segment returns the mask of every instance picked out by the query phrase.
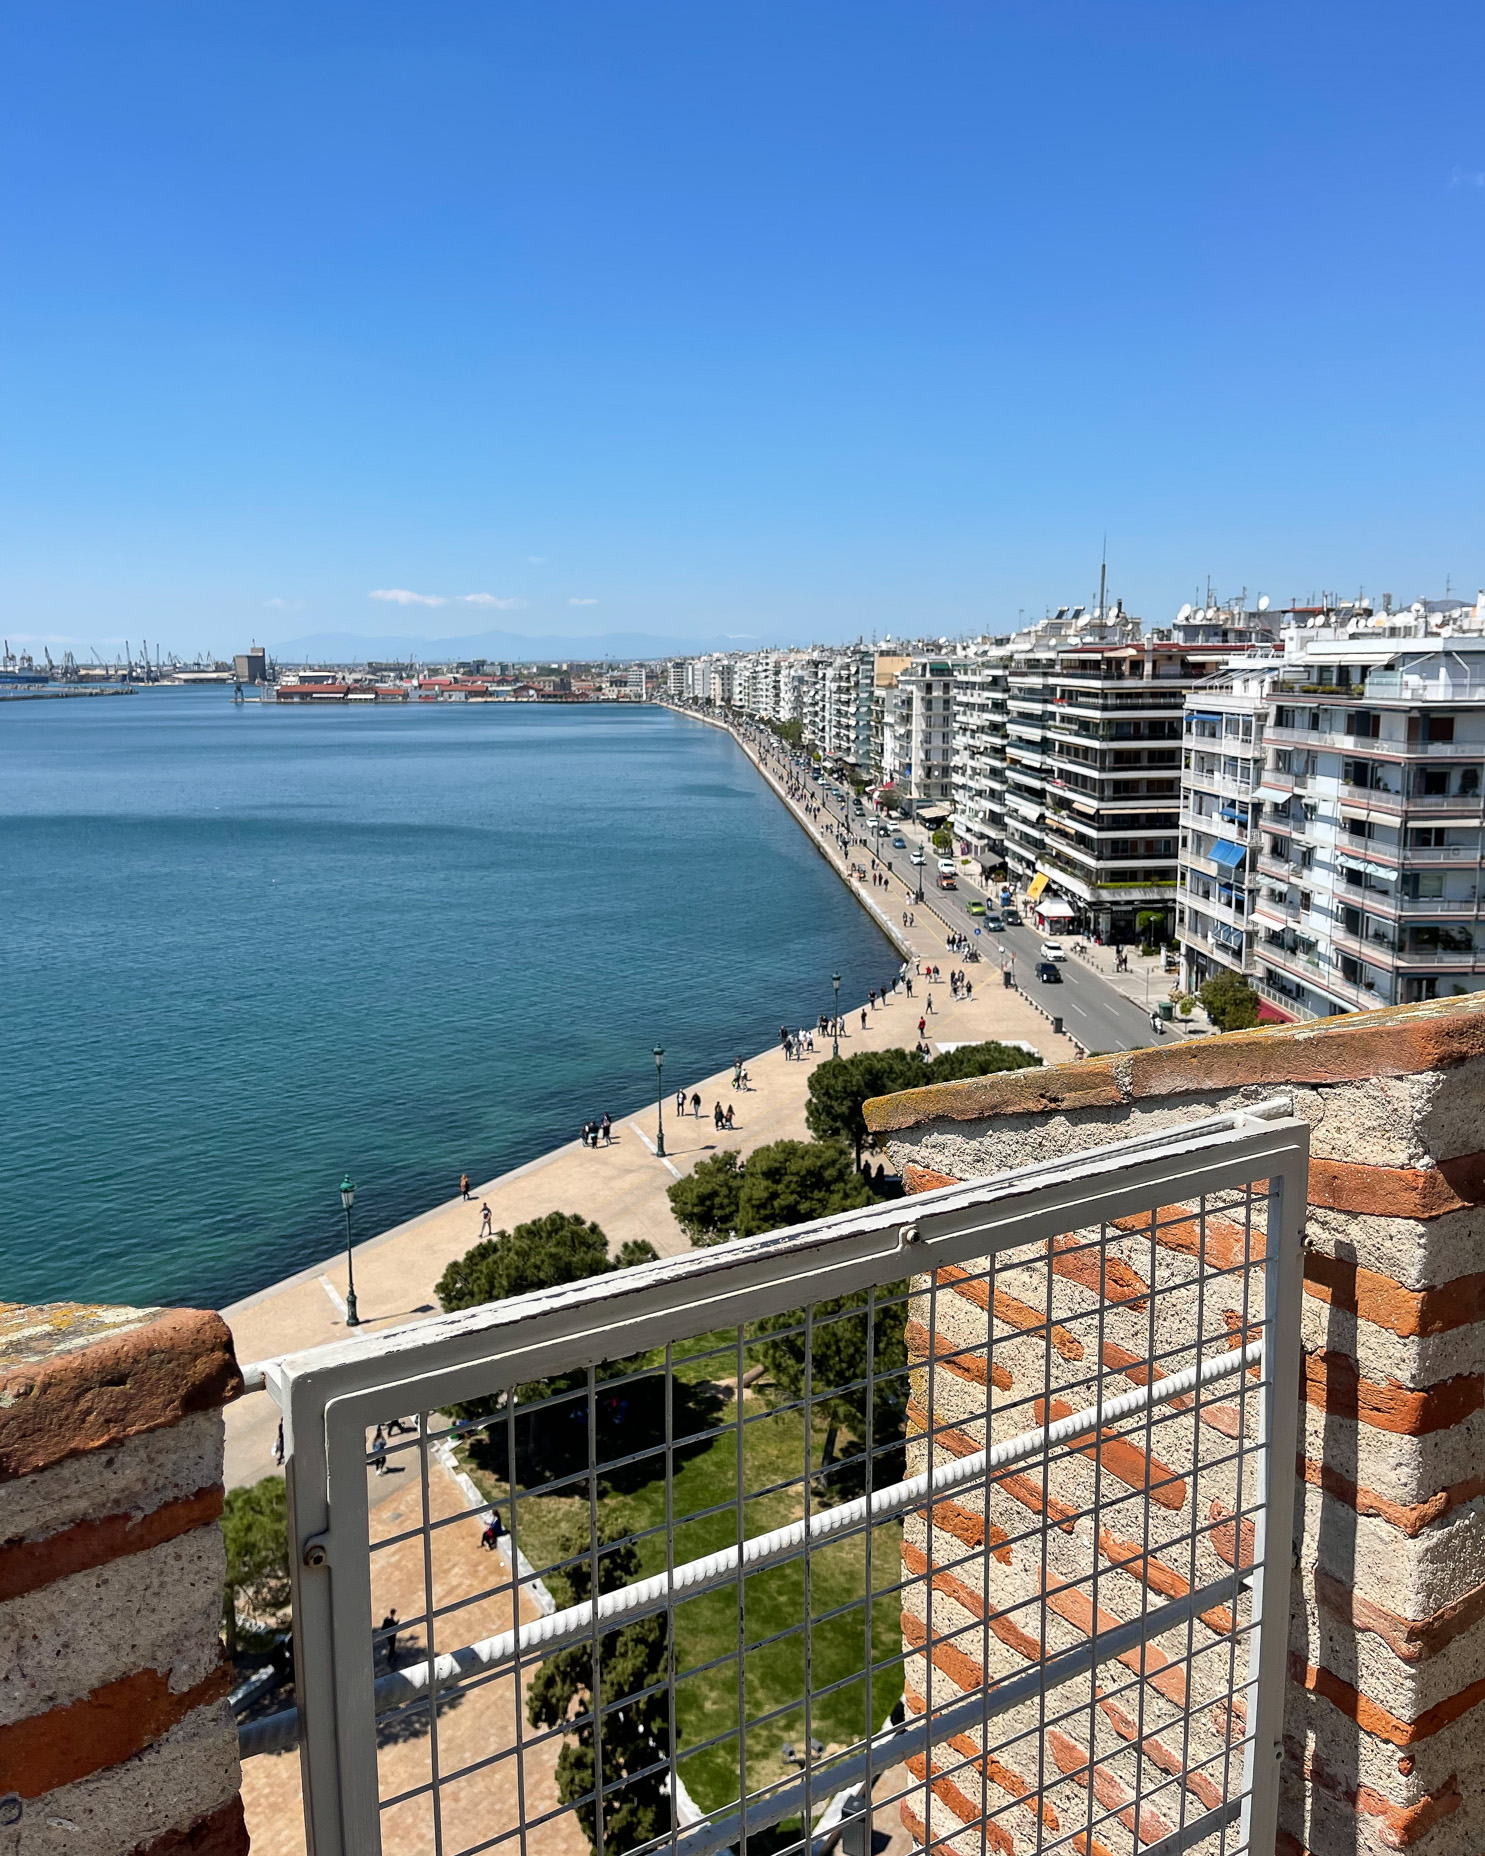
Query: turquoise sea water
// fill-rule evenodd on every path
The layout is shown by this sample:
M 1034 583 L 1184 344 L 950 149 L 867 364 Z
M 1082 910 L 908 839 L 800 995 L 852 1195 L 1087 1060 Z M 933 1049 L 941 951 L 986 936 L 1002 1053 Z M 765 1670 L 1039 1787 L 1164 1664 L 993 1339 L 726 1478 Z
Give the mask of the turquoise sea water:
M 482 1180 L 574 1137 L 584 1118 L 653 1104 L 653 1045 L 664 1045 L 667 1088 L 694 1081 L 829 1007 L 833 969 L 851 1001 L 894 969 L 892 952 L 725 734 L 658 708 L 444 705 L 304 711 L 232 703 L 223 691 L 159 690 L 118 698 L 7 704 L 0 713 L 0 1057 L 0 1299 L 84 1298 L 222 1306 L 332 1252 L 340 1238 L 339 1179 L 355 1176 L 357 1233 L 368 1236 L 449 1196 L 462 1169 Z

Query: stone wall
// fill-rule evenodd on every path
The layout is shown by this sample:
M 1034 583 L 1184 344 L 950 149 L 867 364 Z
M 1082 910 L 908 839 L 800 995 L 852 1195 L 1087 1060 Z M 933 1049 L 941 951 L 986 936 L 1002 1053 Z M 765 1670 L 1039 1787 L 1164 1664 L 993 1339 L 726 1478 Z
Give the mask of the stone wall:
M 1299 1479 L 1280 1851 L 1328 1856 L 1417 1847 L 1432 1856 L 1475 1856 L 1485 1845 L 1485 994 L 1298 1026 L 1285 1026 L 913 1091 L 868 1104 L 867 1122 L 917 1191 L 1115 1141 L 1285 1091 L 1311 1127 L 1312 1155 L 1305 1250 Z M 1059 1277 L 1052 1314 L 1097 1308 L 1099 1283 L 1081 1289 Z M 920 1427 L 950 1422 L 959 1374 L 937 1373 L 936 1409 L 920 1413 Z M 905 1529 L 906 1569 L 923 1572 L 930 1539 Z M 949 1835 L 970 1801 L 940 1795 Z M 1016 1331 L 989 1310 L 998 1347 Z M 966 1617 L 990 1595 L 963 1592 Z
M 227 1328 L 215 1314 L 73 1305 L 0 1306 L 0 1856 L 243 1856 L 249 1847 L 240 1804 L 236 1729 L 227 1700 L 232 1678 L 219 1644 L 225 1554 L 217 1519 L 222 1509 L 223 1405 L 242 1389 Z

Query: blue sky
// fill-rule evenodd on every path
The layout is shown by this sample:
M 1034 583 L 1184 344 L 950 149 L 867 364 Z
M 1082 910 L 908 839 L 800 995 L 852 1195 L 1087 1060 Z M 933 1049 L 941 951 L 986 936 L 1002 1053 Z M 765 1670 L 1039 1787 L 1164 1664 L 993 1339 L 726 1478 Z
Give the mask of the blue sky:
M 1096 592 L 1099 539 L 1108 531 L 1112 587 L 1157 620 L 1212 578 L 1219 591 L 1436 593 L 1485 579 L 1481 511 L 1484 12 L 1477 6 L 831 0 L 717 6 L 678 0 L 548 0 L 543 4 L 13 4 L 1 25 L 0 614 L 9 636 L 85 642 L 143 635 L 185 652 L 317 633 L 614 632 L 785 640 L 992 628 Z M 401 590 L 443 605 L 373 599 Z

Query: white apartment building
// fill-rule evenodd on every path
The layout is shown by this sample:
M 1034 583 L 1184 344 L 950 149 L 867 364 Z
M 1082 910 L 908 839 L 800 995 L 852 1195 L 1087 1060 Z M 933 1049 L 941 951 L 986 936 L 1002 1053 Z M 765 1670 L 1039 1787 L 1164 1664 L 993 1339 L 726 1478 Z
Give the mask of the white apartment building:
M 954 668 L 947 656 L 914 656 L 895 674 L 893 683 L 881 689 L 881 784 L 891 788 L 907 812 L 915 815 L 925 808 L 941 809 L 947 819 L 952 805 Z
M 1485 985 L 1485 929 L 1480 922 L 1480 873 L 1485 840 L 1485 604 L 1439 601 L 1379 612 L 1362 603 L 1290 611 L 1281 655 L 1253 658 L 1195 690 L 1187 702 L 1183 773 L 1180 920 L 1183 982 L 1194 989 L 1222 968 L 1243 973 L 1279 1015 L 1308 1018 L 1472 991 Z
M 958 837 L 985 868 L 999 867 L 1005 859 L 1007 767 L 1008 674 L 1013 657 L 1009 639 L 969 645 L 953 663 L 954 688 L 952 782 L 954 803 L 953 826 Z

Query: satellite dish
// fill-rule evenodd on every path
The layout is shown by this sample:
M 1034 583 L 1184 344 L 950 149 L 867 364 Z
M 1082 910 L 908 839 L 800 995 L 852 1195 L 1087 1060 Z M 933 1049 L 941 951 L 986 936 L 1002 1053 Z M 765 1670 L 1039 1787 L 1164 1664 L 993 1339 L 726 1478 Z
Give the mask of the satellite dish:
M 1192 616 L 1193 612 L 1193 608 L 1189 602 L 1182 605 L 1177 615 L 1178 622 L 1186 620 Z
M 1207 608 L 1198 608 L 1193 616 L 1199 621 L 1207 619 Z
M 1269 596 L 1265 594 L 1260 596 L 1257 603 L 1257 610 L 1260 612 L 1266 612 L 1269 608 L 1271 602 Z

